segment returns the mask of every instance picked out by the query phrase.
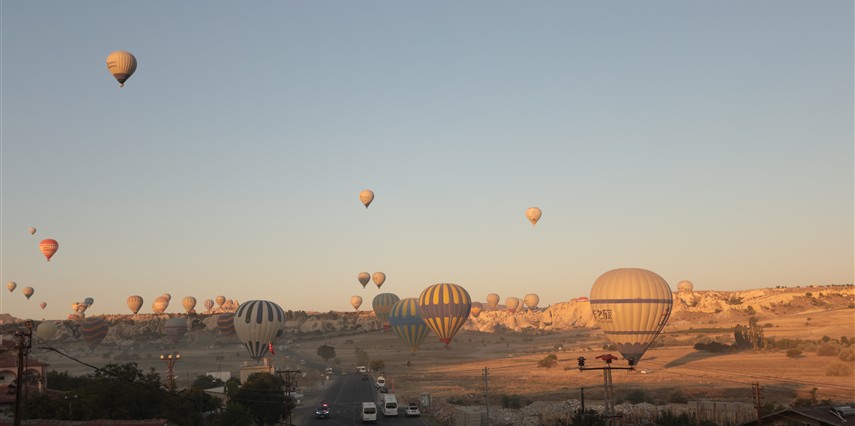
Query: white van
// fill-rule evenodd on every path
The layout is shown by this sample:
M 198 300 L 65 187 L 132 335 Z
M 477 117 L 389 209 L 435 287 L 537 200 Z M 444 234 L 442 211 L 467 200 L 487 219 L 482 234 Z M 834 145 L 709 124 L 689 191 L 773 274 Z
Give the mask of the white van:
M 364 366 L 357 366 L 356 369 L 358 373 L 365 373 L 367 372 L 367 368 Z
M 362 423 L 369 422 L 377 422 L 377 408 L 375 403 L 371 402 L 362 402 Z
M 378 388 L 386 387 L 386 382 L 384 377 L 382 376 L 378 376 L 376 380 L 376 388 L 380 389 Z
M 396 396 L 393 394 L 384 394 L 383 397 L 383 416 L 398 416 L 398 406 Z

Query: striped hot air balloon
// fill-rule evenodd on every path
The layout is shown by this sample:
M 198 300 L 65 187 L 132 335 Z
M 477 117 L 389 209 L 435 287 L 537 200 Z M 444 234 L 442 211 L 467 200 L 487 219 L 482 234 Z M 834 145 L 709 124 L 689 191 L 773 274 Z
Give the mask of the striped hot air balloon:
M 187 330 L 187 322 L 185 318 L 180 317 L 176 317 L 168 320 L 166 322 L 163 329 L 164 333 L 167 337 L 168 341 L 173 344 L 177 344 L 185 334 Z
M 187 296 L 182 299 L 182 305 L 187 313 L 190 314 L 194 309 L 197 303 L 197 301 L 195 297 L 189 296 Z
M 406 298 L 400 300 L 393 305 L 388 318 L 390 326 L 409 348 L 411 352 L 416 352 L 418 348 L 430 331 L 427 325 L 424 321 L 420 313 L 420 309 L 416 298 Z
M 41 251 L 48 261 L 50 261 L 51 257 L 57 252 L 58 248 L 58 242 L 53 239 L 46 239 L 40 242 L 39 247 Z
M 449 283 L 440 283 L 429 286 L 423 291 L 418 299 L 422 317 L 426 323 L 447 347 L 456 333 L 464 324 L 470 314 L 471 306 L 471 299 L 469 293 L 461 286 Z
M 133 295 L 128 297 L 126 302 L 128 307 L 133 313 L 133 314 L 137 314 L 141 308 L 144 302 L 143 298 L 138 295 Z
M 214 301 L 211 299 L 205 299 L 203 303 L 203 304 L 207 311 L 211 311 L 213 309 L 214 305 Z
M 123 87 L 125 82 L 135 71 L 137 67 L 137 61 L 132 53 L 125 51 L 114 51 L 109 54 L 106 60 L 106 63 L 109 71 L 120 84 L 120 87 Z
M 670 287 L 662 277 L 648 270 L 637 268 L 624 268 L 606 272 L 596 280 L 591 290 L 590 302 L 594 317 L 608 339 L 617 346 L 618 351 L 627 359 L 637 364 L 649 346 L 665 326 L 670 316 L 673 302 Z
M 226 299 L 224 296 L 220 295 L 215 297 L 215 302 L 217 303 L 218 307 L 222 308 L 226 301 Z
M 222 336 L 226 337 L 235 336 L 234 313 L 230 312 L 229 313 L 225 313 L 218 316 L 217 323 L 218 329 Z
M 155 313 L 161 314 L 166 310 L 169 304 L 169 299 L 164 296 L 160 296 L 154 299 L 156 300 L 153 302 L 152 309 Z
M 83 337 L 86 344 L 90 350 L 94 350 L 106 336 L 109 328 L 109 323 L 104 319 L 100 317 L 88 317 L 83 320 L 80 327 L 80 332 Z
M 394 304 L 401 299 L 396 295 L 391 293 L 380 293 L 373 298 L 372 307 L 377 318 L 385 330 L 390 329 L 389 319 L 389 315 Z
M 264 300 L 251 300 L 240 305 L 235 313 L 234 320 L 235 331 L 240 341 L 244 344 L 252 359 L 259 360 L 267 353 L 268 347 L 281 332 L 285 324 L 285 312 L 278 304 Z

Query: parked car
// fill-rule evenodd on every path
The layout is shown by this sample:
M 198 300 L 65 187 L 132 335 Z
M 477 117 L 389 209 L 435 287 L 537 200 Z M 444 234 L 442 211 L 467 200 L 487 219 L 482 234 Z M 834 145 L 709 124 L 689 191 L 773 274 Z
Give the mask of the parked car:
M 406 415 L 409 416 L 420 416 L 420 411 L 418 405 L 418 404 L 413 402 L 409 404 L 406 410 Z
M 330 409 L 328 404 L 324 403 L 320 405 L 319 405 L 316 410 L 315 412 L 316 418 L 329 418 L 330 416 Z
M 384 386 L 378 388 L 378 393 L 388 393 L 388 388 Z
M 360 378 L 364 381 L 367 381 L 369 377 L 368 376 L 367 374 L 362 374 L 362 378 Z

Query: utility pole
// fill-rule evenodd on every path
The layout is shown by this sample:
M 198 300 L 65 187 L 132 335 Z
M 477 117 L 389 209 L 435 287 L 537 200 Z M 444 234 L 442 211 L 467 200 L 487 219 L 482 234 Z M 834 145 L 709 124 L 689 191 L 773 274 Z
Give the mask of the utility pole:
M 181 354 L 171 354 L 161 354 L 160 359 L 166 362 L 167 366 L 167 386 L 170 393 L 173 393 L 175 389 L 175 384 L 174 365 L 177 361 L 181 359 Z
M 634 370 L 635 361 L 632 358 L 628 359 L 629 367 L 613 367 L 611 363 L 619 358 L 610 354 L 603 354 L 595 358 L 603 360 L 607 365 L 604 367 L 585 367 L 585 358 L 580 356 L 577 360 L 580 371 L 593 370 L 603 370 L 604 376 L 605 399 L 604 404 L 604 417 L 609 426 L 621 424 L 621 415 L 616 414 L 614 408 L 614 395 L 611 370 L 615 369 L 620 370 Z
M 26 320 L 24 323 L 25 328 L 17 330 L 15 333 L 17 339 L 16 343 L 17 357 L 17 372 L 15 384 L 15 401 L 14 426 L 20 426 L 22 418 L 25 413 L 22 412 L 22 406 L 24 391 L 24 387 L 27 383 L 23 380 L 24 372 L 24 365 L 32 343 L 32 330 L 34 324 L 32 320 Z
M 759 385 L 759 382 L 752 382 L 752 388 L 754 404 L 757 414 L 757 419 L 758 425 L 762 425 L 762 409 L 763 391 L 763 387 Z
M 584 414 L 585 410 L 585 406 L 584 391 L 584 387 L 582 387 L 581 386 L 580 391 L 581 410 Z
M 298 370 L 277 370 L 277 372 L 282 377 L 285 387 L 284 393 L 285 392 L 286 401 L 285 401 L 287 425 L 292 426 L 292 405 L 293 401 L 291 397 L 291 394 L 297 385 L 296 376 L 302 371 Z
M 487 426 L 491 425 L 490 424 L 490 419 L 489 400 L 488 385 L 488 381 L 489 369 L 486 367 L 483 368 L 484 392 L 485 404 L 485 408 L 487 419 Z

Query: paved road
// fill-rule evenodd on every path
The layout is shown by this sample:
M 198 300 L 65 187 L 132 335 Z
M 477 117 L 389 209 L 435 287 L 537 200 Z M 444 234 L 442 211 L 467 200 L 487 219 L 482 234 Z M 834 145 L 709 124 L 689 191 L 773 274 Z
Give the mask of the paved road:
M 323 394 L 318 398 L 313 398 L 295 411 L 294 424 L 301 426 L 313 425 L 342 426 L 362 425 L 361 414 L 362 402 L 377 402 L 377 396 L 371 380 L 361 380 L 361 374 L 353 373 L 345 375 L 337 375 L 335 380 L 327 384 Z M 409 418 L 405 416 L 405 407 L 399 407 L 399 417 L 385 417 L 378 414 L 377 425 L 400 425 L 421 426 L 430 425 L 425 419 L 413 417 Z M 314 417 L 314 411 L 318 403 L 329 403 L 331 410 L 331 418 L 319 419 Z

